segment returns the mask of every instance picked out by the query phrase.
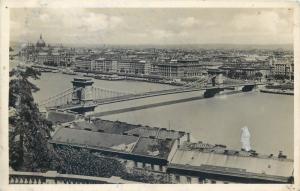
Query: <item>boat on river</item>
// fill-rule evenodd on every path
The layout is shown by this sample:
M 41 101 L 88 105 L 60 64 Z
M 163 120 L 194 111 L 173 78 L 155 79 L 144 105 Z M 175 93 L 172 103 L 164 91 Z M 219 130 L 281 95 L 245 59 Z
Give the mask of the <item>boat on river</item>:
M 96 74 L 95 79 L 107 80 L 112 81 L 124 80 L 127 79 L 123 76 L 111 75 L 97 75 Z
M 76 75 L 76 74 L 73 70 L 69 69 L 66 69 L 61 71 L 63 72 L 61 73 L 71 75 Z

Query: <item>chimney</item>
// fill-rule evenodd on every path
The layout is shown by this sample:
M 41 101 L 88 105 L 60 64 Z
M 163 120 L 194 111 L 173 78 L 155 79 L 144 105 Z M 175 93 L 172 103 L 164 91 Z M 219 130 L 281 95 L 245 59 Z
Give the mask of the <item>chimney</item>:
M 187 142 L 190 142 L 190 133 L 187 133 Z
M 177 148 L 180 148 L 180 138 L 178 138 L 177 141 Z

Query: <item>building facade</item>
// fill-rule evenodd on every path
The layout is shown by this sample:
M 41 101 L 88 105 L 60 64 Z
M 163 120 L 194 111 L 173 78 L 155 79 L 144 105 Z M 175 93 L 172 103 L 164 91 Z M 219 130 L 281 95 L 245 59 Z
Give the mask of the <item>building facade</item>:
M 102 58 L 97 58 L 99 59 L 92 60 L 91 67 L 93 71 L 102 72 L 112 73 L 116 73 L 118 69 L 118 62 L 117 60 Z
M 92 69 L 92 61 L 90 57 L 89 57 L 81 56 L 83 57 L 78 57 L 75 59 L 75 63 L 74 67 L 76 70 L 85 71 L 91 71 Z
M 277 76 L 276 75 L 285 77 L 286 78 L 293 79 L 294 77 L 294 66 L 293 59 L 291 58 L 285 58 L 275 59 L 273 58 L 271 62 L 271 72 L 273 76 Z
M 205 72 L 205 67 L 197 60 L 168 60 L 170 61 L 165 61 L 157 63 L 154 67 L 154 73 L 157 75 L 170 79 L 195 77 L 200 76 Z
M 28 62 L 32 62 L 41 65 L 46 65 L 64 67 L 69 67 L 73 65 L 75 60 L 75 49 L 73 48 L 65 48 L 61 46 L 56 46 L 58 47 L 47 45 L 42 36 L 41 34 L 40 37 L 36 43 L 36 44 L 29 43 L 24 46 L 20 51 L 19 53 L 19 57 L 24 61 Z

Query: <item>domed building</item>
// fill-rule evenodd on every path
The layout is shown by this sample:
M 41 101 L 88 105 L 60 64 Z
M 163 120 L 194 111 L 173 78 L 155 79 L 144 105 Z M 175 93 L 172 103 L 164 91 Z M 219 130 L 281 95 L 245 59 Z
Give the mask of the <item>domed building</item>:
M 42 35 L 40 35 L 40 39 L 37 41 L 36 46 L 36 47 L 41 48 L 46 46 L 46 44 L 44 40 L 42 39 Z

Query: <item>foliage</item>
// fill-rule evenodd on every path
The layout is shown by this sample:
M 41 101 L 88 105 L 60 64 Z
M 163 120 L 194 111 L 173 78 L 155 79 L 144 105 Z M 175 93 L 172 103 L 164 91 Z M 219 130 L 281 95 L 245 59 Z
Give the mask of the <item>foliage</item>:
M 127 173 L 122 176 L 123 179 L 140 182 L 146 183 L 157 184 L 164 184 L 169 183 L 167 180 L 167 175 L 165 174 L 160 174 L 156 173 L 156 174 L 148 172 L 149 171 L 143 170 L 136 170 L 132 169 L 130 173 Z
M 45 119 L 39 111 L 37 104 L 35 104 L 32 94 L 32 92 L 40 90 L 34 84 L 29 81 L 30 78 L 35 79 L 39 79 L 40 73 L 29 67 L 21 67 L 19 66 L 11 71 L 10 74 L 11 79 L 9 83 L 9 106 L 10 110 L 9 123 L 10 128 L 9 139 L 9 150 L 10 166 L 16 170 L 22 168 L 25 170 L 35 171 L 39 169 L 47 169 L 50 163 L 50 152 L 47 146 L 48 137 L 50 137 L 50 133 L 52 129 L 51 123 Z
M 52 167 L 60 173 L 75 174 L 89 176 L 111 177 L 112 176 L 121 176 L 126 172 L 125 167 L 122 163 L 117 160 L 112 158 L 102 157 L 97 156 L 89 152 L 89 150 L 83 149 L 75 149 L 70 146 L 57 146 L 55 149 L 55 158 L 54 163 Z
M 55 160 L 53 160 L 52 169 L 60 173 L 65 174 L 74 174 L 86 176 L 92 176 L 105 177 L 118 176 L 124 179 L 128 180 L 141 182 L 148 183 L 167 183 L 166 174 L 155 174 L 149 171 L 143 170 L 139 170 L 131 169 L 129 173 L 124 164 L 112 156 L 112 157 L 103 156 L 97 155 L 97 156 L 86 149 L 77 149 L 70 146 L 55 146 L 54 152 Z

